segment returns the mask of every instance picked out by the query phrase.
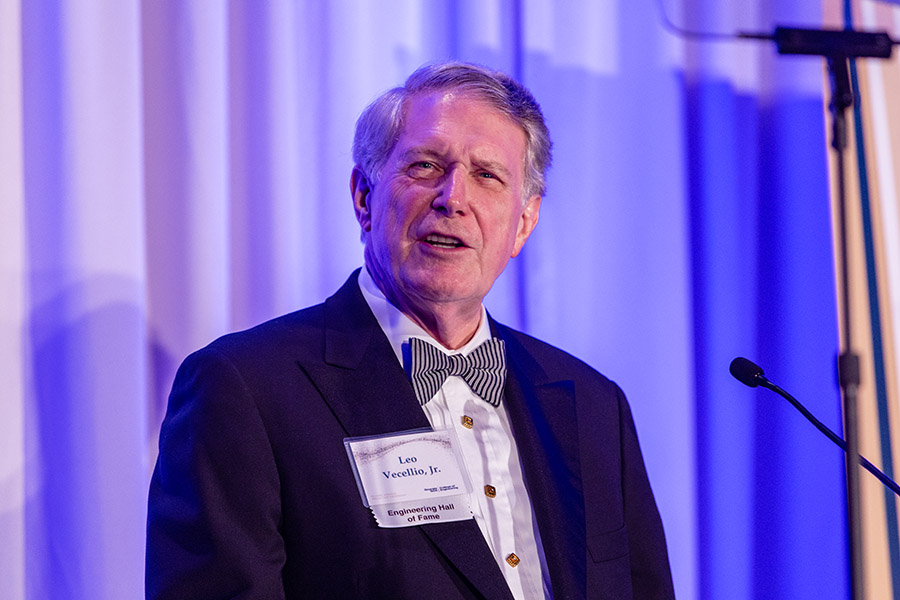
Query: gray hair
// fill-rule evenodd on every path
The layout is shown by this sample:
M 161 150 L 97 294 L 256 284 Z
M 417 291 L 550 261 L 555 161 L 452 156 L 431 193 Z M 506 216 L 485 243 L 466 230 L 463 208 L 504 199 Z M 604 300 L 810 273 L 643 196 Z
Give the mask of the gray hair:
M 480 65 L 458 62 L 442 62 L 422 66 L 410 75 L 403 86 L 394 88 L 381 95 L 364 110 L 357 121 L 352 150 L 353 160 L 373 183 L 377 180 L 402 131 L 404 103 L 414 94 L 433 91 L 453 90 L 471 94 L 498 110 L 520 126 L 526 136 L 524 175 L 524 200 L 534 195 L 545 195 L 545 174 L 551 163 L 551 141 L 540 107 L 530 92 L 522 85 L 504 73 L 490 70 Z

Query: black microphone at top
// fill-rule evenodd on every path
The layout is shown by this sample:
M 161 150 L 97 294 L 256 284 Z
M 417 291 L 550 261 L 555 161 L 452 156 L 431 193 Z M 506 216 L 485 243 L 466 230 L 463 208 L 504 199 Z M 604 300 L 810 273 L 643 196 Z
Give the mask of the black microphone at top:
M 739 381 L 750 387 L 757 387 L 760 383 L 759 378 L 763 376 L 763 370 L 757 365 L 748 359 L 741 357 L 737 357 L 731 362 L 730 369 L 730 373 Z
M 760 386 L 772 390 L 786 399 L 825 435 L 846 452 L 847 448 L 846 442 L 822 423 L 798 401 L 788 393 L 773 383 L 764 376 L 763 369 L 748 359 L 741 357 L 736 357 L 730 365 L 730 372 L 740 382 L 750 387 Z M 900 497 L 900 486 L 866 459 L 858 455 L 859 463 L 896 494 Z

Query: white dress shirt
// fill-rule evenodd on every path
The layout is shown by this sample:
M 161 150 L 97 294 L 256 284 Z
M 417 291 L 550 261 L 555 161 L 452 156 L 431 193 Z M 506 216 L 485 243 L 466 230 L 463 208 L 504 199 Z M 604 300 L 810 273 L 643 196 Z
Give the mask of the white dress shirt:
M 450 376 L 423 409 L 433 429 L 451 429 L 455 431 L 473 489 L 470 504 L 474 517 L 515 598 L 520 599 L 550 598 L 549 576 L 522 471 L 509 417 L 504 404 L 494 407 L 474 394 L 461 377 Z M 365 268 L 361 268 L 358 283 L 365 299 L 389 341 L 399 361 L 403 364 L 403 347 L 412 336 L 423 339 L 449 354 L 468 354 L 491 336 L 486 311 L 483 307 L 480 325 L 472 339 L 460 349 L 452 351 L 445 348 L 424 330 L 387 301 Z

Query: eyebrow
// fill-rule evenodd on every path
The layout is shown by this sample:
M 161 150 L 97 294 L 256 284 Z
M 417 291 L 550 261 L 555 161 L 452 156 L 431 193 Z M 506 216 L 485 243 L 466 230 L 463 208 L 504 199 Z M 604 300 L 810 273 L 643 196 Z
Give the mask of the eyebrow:
M 407 150 L 401 154 L 400 159 L 404 163 L 413 159 L 430 158 L 439 159 L 443 157 L 438 151 L 424 147 L 414 147 Z

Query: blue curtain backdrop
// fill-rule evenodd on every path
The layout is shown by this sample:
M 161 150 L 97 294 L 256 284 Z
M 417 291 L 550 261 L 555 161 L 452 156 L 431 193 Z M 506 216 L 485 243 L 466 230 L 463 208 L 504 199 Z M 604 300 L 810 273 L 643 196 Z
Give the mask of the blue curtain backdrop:
M 705 31 L 767 30 L 780 23 L 822 26 L 822 7 L 816 0 L 764 0 L 739 6 L 710 0 L 552 2 L 548 0 L 179 2 L 129 0 L 84 2 L 11 0 L 0 8 L 0 316 L 0 411 L 0 598 L 134 599 L 142 595 L 145 501 L 158 431 L 174 370 L 185 355 L 220 335 L 325 299 L 362 260 L 348 186 L 353 121 L 365 104 L 427 60 L 458 58 L 506 70 L 530 87 L 543 106 L 556 148 L 540 223 L 522 256 L 513 261 L 486 301 L 494 316 L 578 355 L 622 385 L 629 397 L 666 530 L 678 596 L 686 599 L 843 598 L 848 595 L 842 456 L 788 405 L 769 393 L 743 387 L 727 374 L 732 357 L 748 355 L 834 429 L 840 430 L 840 403 L 833 375 L 837 335 L 821 64 L 815 59 L 781 58 L 765 43 L 683 41 L 661 26 L 661 7 L 682 27 Z

